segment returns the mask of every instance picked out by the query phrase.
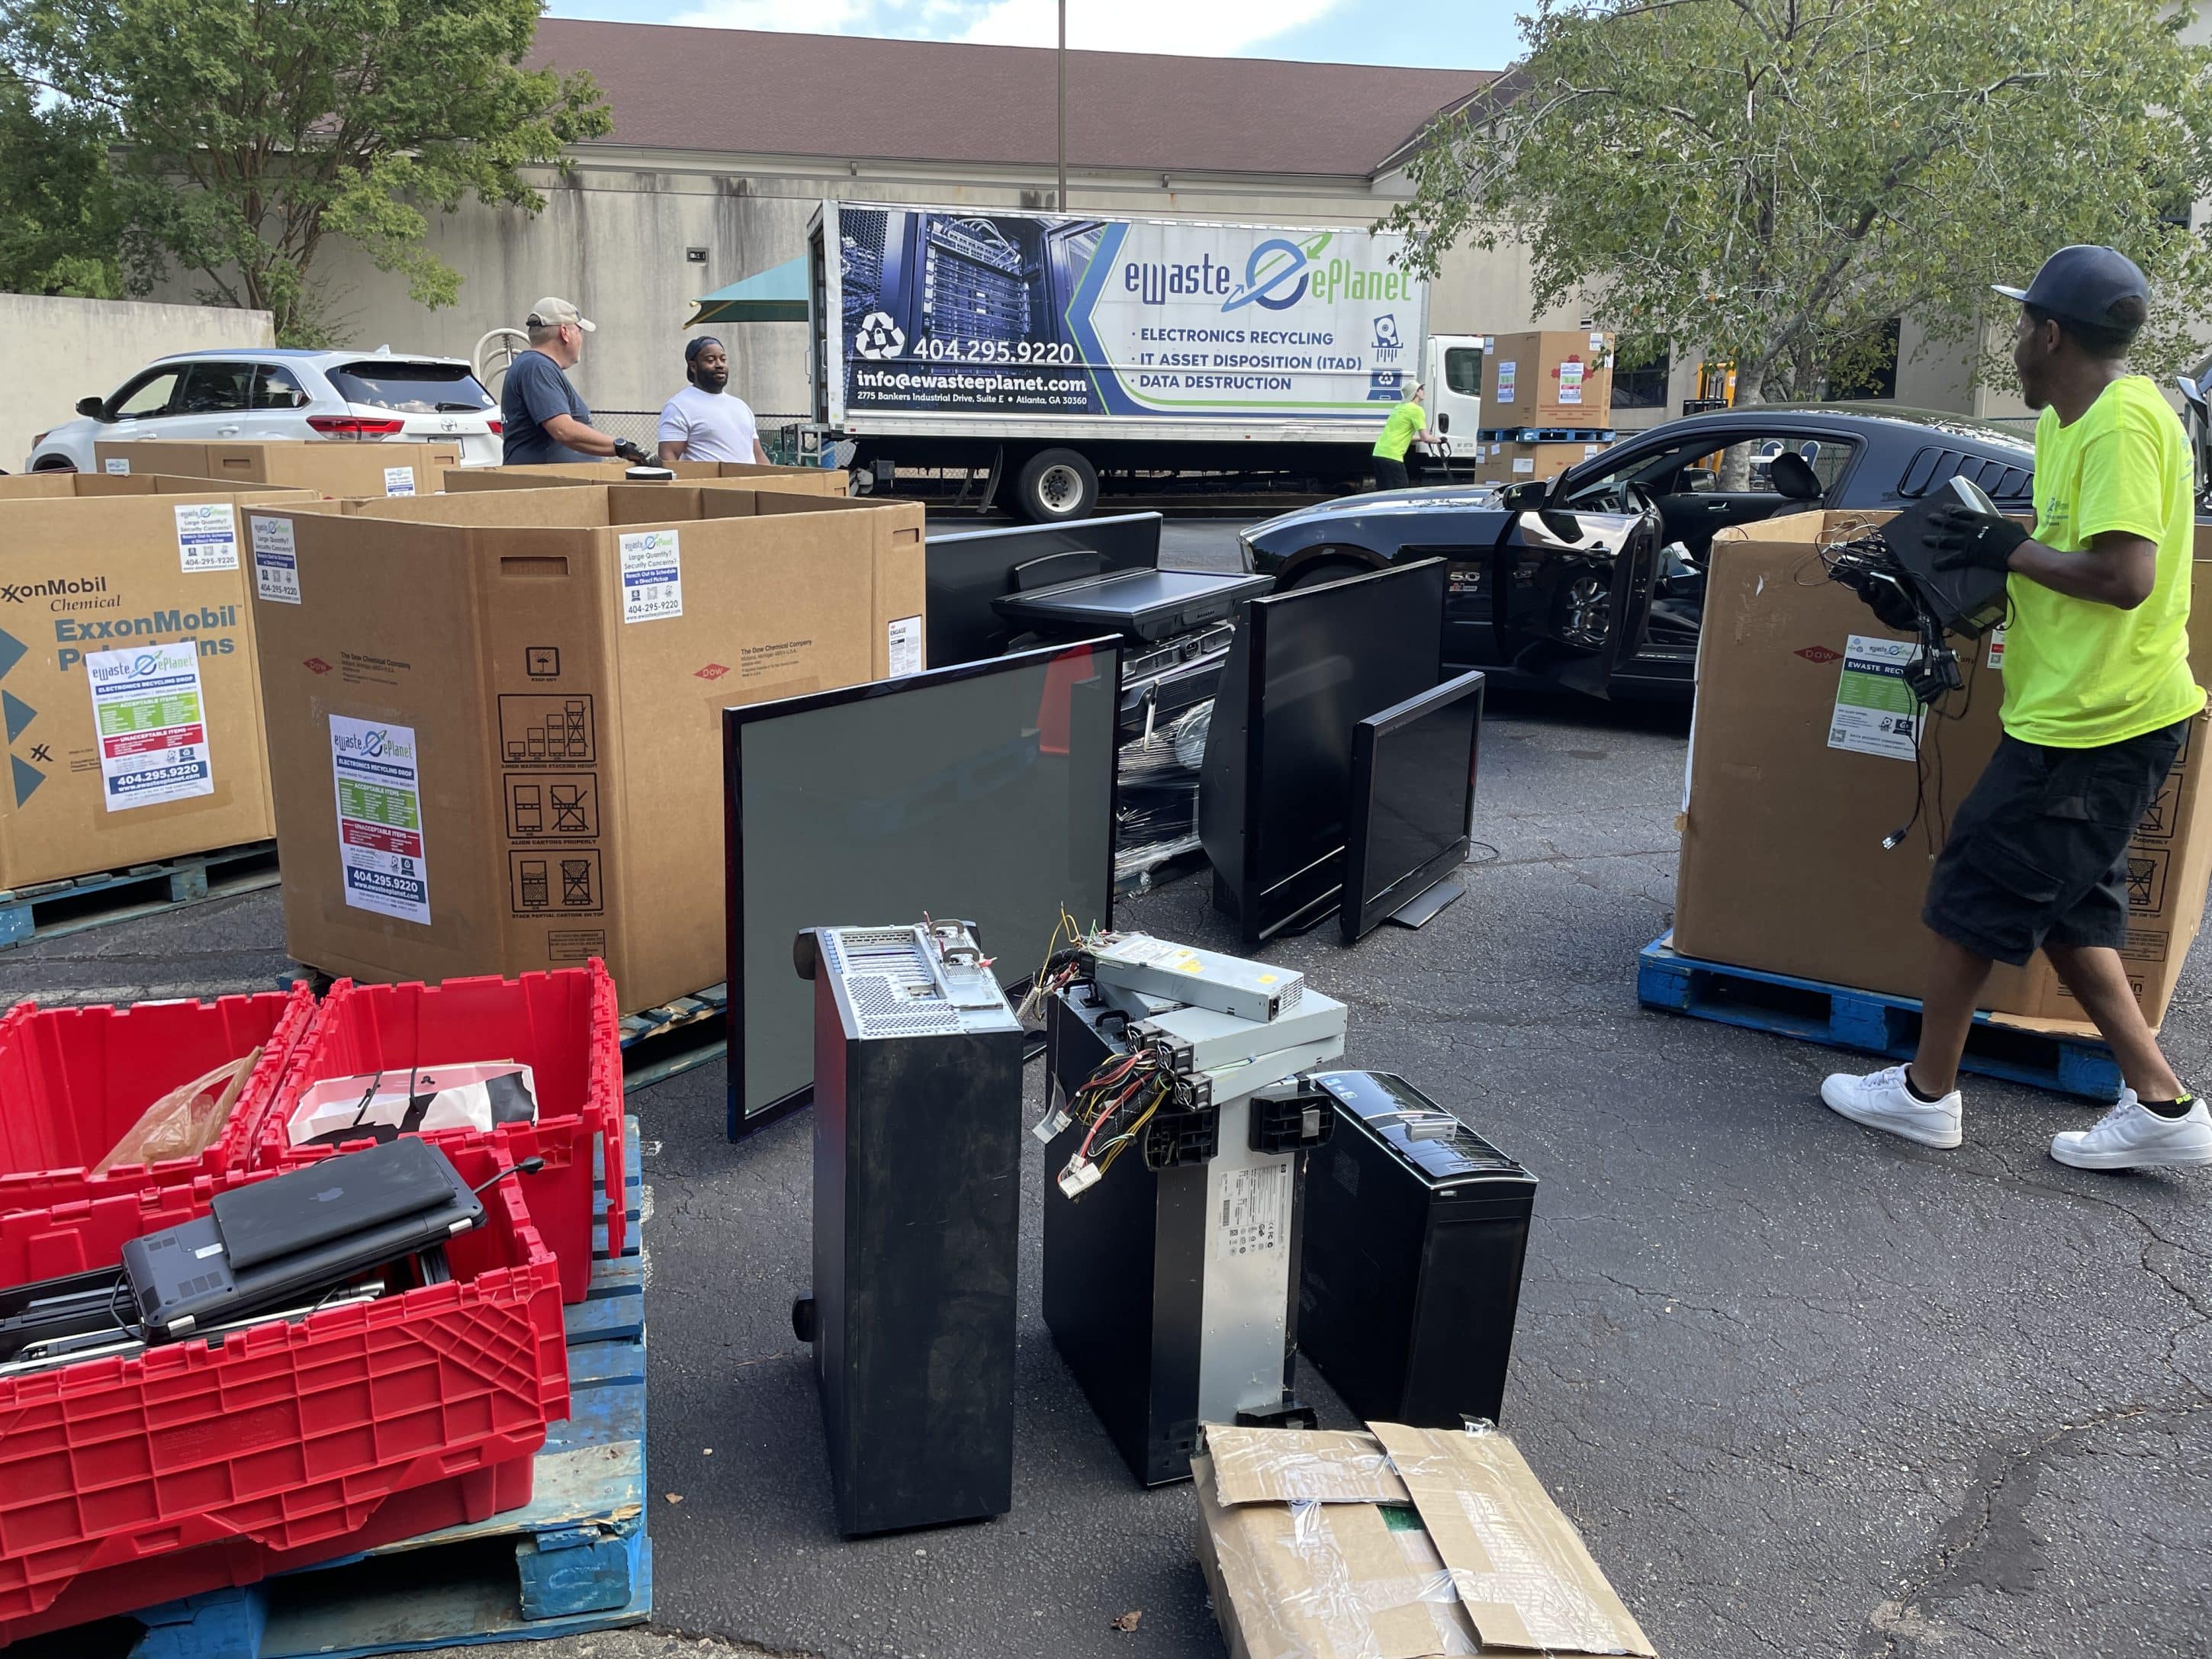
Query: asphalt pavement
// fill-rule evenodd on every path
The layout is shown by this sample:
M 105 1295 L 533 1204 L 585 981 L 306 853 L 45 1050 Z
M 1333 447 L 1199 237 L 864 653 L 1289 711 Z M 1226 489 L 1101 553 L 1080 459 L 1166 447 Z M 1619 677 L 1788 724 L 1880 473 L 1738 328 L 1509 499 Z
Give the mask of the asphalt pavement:
M 1504 1421 L 1662 1654 L 1675 1659 L 2212 1654 L 2212 1171 L 2113 1177 L 2063 1169 L 2045 1155 L 2050 1134 L 2093 1120 L 2096 1107 L 2006 1085 L 1970 1085 L 1965 1147 L 1936 1153 L 1855 1127 L 1819 1105 L 1818 1079 L 1848 1059 L 1802 1043 L 1640 1010 L 1633 958 L 1669 922 L 1686 720 L 1681 710 L 1498 696 L 1486 721 L 1468 895 L 1418 933 L 1388 927 L 1347 951 L 1329 930 L 1264 950 L 1351 1007 L 1348 1063 L 1402 1072 L 1541 1177 Z M 1038 1308 L 1042 1158 L 1027 1161 L 1015 1509 L 999 1522 L 848 1544 L 834 1532 L 813 1383 L 787 1311 L 809 1275 L 810 1122 L 802 1114 L 734 1146 L 722 1139 L 726 1073 L 718 1062 L 630 1096 L 645 1138 L 656 1630 L 561 1643 L 566 1655 L 640 1659 L 706 1649 L 944 1659 L 1221 1654 L 1193 1553 L 1189 1489 L 1137 1490 L 1053 1349 Z M 287 966 L 274 891 L 0 952 L 0 993 L 78 1000 L 264 986 Z M 1233 949 L 1199 876 L 1125 902 L 1117 924 Z M 2212 985 L 2199 951 L 2166 1025 L 2184 1074 L 2212 1081 Z M 1170 562 L 1216 564 L 1233 556 L 1232 526 L 1172 526 Z M 1330 1423 L 1351 1420 L 1310 1370 L 1302 1384 Z

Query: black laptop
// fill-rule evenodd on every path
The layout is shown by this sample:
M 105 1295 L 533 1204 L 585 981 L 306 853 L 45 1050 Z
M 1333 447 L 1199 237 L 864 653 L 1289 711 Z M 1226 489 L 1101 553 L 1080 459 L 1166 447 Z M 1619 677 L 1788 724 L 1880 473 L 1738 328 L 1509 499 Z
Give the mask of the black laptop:
M 174 1338 L 301 1298 L 301 1295 L 434 1245 L 483 1223 L 483 1206 L 442 1152 L 421 1139 L 408 1136 L 219 1194 L 206 1216 L 125 1243 L 122 1260 L 131 1301 L 149 1340 Z

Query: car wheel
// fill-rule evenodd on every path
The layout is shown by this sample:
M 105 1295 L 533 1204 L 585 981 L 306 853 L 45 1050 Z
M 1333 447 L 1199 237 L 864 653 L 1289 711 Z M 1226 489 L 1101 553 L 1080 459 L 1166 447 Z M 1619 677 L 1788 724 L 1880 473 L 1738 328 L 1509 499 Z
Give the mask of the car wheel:
M 1562 641 L 1577 648 L 1594 651 L 1602 648 L 1609 636 L 1613 597 L 1611 580 L 1587 567 L 1572 576 L 1561 591 L 1557 608 L 1556 635 Z
M 1085 457 L 1072 449 L 1054 448 L 1038 453 L 1022 467 L 1018 482 L 1018 501 L 1024 514 L 1034 522 L 1050 524 L 1087 518 L 1096 505 L 1099 490 L 1097 471 Z
M 1276 592 L 1295 592 L 1317 587 L 1371 573 L 1371 567 L 1352 560 L 1334 558 L 1316 561 L 1302 568 L 1292 576 L 1278 580 Z

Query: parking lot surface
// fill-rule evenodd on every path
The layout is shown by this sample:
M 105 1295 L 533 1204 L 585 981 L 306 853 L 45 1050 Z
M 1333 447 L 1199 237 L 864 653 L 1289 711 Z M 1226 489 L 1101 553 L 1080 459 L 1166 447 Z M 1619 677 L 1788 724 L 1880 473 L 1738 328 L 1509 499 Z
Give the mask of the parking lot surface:
M 2063 1169 L 2045 1156 L 2049 1135 L 2092 1121 L 2096 1107 L 2004 1085 L 1969 1084 L 1965 1147 L 1936 1153 L 1852 1127 L 1818 1104 L 1818 1079 L 1850 1058 L 1778 1038 L 1641 1011 L 1634 1000 L 1634 954 L 1669 922 L 1686 719 L 1682 711 L 1495 696 L 1483 740 L 1475 860 L 1460 874 L 1468 895 L 1418 933 L 1387 927 L 1347 951 L 1331 929 L 1265 950 L 1351 1007 L 1348 1063 L 1402 1072 L 1540 1176 L 1504 1422 L 1662 1654 L 1680 1659 L 1796 1656 L 2199 1655 L 2212 1644 L 2212 1171 L 2113 1177 Z M 1137 1491 L 1054 1350 L 1039 1311 L 1037 1217 L 1047 1197 L 1039 1155 L 1028 1159 L 1015 1509 L 997 1522 L 848 1544 L 834 1533 L 812 1377 L 787 1316 L 809 1276 L 810 1121 L 802 1114 L 734 1146 L 723 1139 L 725 1069 L 717 1062 L 635 1094 L 649 1189 L 650 1468 L 658 1633 L 605 1635 L 556 1644 L 568 1656 L 641 1659 L 742 1644 L 779 1653 L 967 1659 L 1220 1653 L 1194 1555 L 1188 1488 Z M 0 953 L 0 992 L 58 1000 L 124 998 L 264 986 L 288 966 L 273 890 Z M 1116 924 L 1233 949 L 1198 876 L 1126 902 Z M 2184 1075 L 2212 1081 L 2212 976 L 2186 976 L 2166 1029 Z M 1172 526 L 1170 562 L 1218 563 L 1234 556 L 1231 526 Z M 1329 1423 L 1351 1420 L 1310 1371 L 1303 1384 Z

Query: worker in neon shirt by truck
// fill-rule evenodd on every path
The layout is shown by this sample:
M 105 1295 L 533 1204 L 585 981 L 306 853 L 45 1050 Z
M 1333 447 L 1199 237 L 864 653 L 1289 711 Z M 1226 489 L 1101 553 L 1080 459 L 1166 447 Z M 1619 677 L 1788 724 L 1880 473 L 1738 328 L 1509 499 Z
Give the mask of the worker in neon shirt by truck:
M 1372 451 L 1374 479 L 1378 490 L 1404 489 L 1411 485 L 1405 459 L 1409 447 L 1417 441 L 1425 445 L 1437 442 L 1437 434 L 1429 428 L 1422 399 L 1425 387 L 1416 381 L 1407 387 L 1403 399 L 1393 409 Z

